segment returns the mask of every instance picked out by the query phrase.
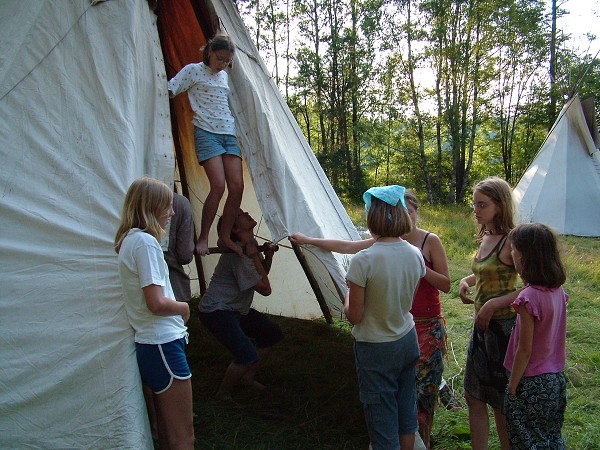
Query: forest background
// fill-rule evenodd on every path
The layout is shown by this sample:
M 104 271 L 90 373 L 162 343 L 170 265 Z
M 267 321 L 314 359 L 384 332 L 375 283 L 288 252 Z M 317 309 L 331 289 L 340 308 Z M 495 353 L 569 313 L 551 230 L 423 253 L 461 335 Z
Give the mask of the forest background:
M 600 97 L 600 63 L 597 53 L 589 52 L 597 38 L 590 34 L 577 43 L 559 26 L 570 4 L 587 0 L 488 0 L 236 0 L 236 5 L 264 60 L 336 192 L 345 203 L 358 202 L 363 191 L 374 185 L 401 184 L 414 188 L 422 199 L 432 204 L 464 203 L 469 195 L 473 183 L 489 175 L 498 175 L 515 185 L 541 145 L 565 101 L 573 95 Z

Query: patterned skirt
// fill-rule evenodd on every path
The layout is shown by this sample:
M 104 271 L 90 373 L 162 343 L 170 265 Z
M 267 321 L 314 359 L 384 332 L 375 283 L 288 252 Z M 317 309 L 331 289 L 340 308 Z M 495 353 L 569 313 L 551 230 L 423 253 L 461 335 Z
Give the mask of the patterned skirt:
M 444 367 L 443 363 L 443 359 L 447 349 L 446 322 L 443 316 L 420 318 L 414 318 L 420 351 L 420 357 L 416 367 L 416 379 L 418 406 L 418 419 L 420 428 L 430 428 L 433 421 L 434 411 L 438 401 L 438 393 Z
M 464 380 L 464 388 L 467 393 L 476 399 L 486 403 L 496 409 L 502 409 L 504 401 L 504 396 L 508 382 L 507 374 L 503 364 L 515 318 L 500 320 L 491 319 L 488 329 L 484 331 L 474 326 L 470 343 L 468 348 Z
M 520 450 L 542 449 L 553 450 L 562 450 L 566 448 L 561 431 L 563 425 L 566 406 L 566 379 L 564 373 L 549 373 L 536 376 L 522 378 L 516 390 L 516 395 L 512 395 L 507 390 L 505 398 L 505 409 L 509 439 L 511 449 Z

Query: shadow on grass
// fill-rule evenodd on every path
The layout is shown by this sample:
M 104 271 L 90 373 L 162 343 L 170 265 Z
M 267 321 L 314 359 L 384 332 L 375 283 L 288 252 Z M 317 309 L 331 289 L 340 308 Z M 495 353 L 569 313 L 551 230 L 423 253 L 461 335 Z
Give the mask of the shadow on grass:
M 272 317 L 281 327 L 286 337 L 273 351 L 257 376 L 257 380 L 268 388 L 261 391 L 251 388 L 239 388 L 234 393 L 235 405 L 216 400 L 214 396 L 230 359 L 228 351 L 206 331 L 195 314 L 197 300 L 190 305 L 194 312 L 188 324 L 190 337 L 187 353 L 193 376 L 192 380 L 194 399 L 196 449 L 366 449 L 369 441 L 358 396 L 351 336 L 349 332 L 322 322 L 276 317 Z

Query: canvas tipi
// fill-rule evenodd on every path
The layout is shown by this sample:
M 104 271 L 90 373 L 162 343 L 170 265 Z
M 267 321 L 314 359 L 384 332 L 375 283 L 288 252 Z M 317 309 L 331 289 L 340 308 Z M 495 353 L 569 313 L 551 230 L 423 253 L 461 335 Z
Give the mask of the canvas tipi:
M 339 314 L 343 289 L 343 260 L 324 252 L 299 253 L 304 267 L 283 238 L 295 229 L 312 235 L 355 239 L 359 238 L 271 80 L 229 0 L 207 2 L 184 0 L 149 2 L 145 0 L 110 1 L 64 0 L 31 1 L 7 0 L 0 2 L 0 194 L 0 448 L 152 448 L 130 328 L 123 306 L 115 255 L 112 244 L 126 190 L 134 179 L 145 174 L 173 183 L 176 158 L 180 185 L 190 195 L 197 218 L 207 185 L 190 153 L 185 101 L 168 103 L 166 70 L 177 70 L 207 37 L 218 29 L 231 34 L 240 45 L 231 75 L 235 95 L 232 101 L 246 162 L 246 191 L 243 205 L 262 223 L 258 234 L 281 243 L 272 274 L 273 293 L 262 309 L 297 317 L 313 317 L 327 312 Z M 213 262 L 205 261 L 200 271 L 208 281 Z M 198 40 L 185 50 L 188 36 Z
M 600 152 L 598 148 L 597 130 L 593 116 L 593 110 L 586 116 L 579 97 L 575 95 L 563 108 L 536 156 L 514 189 L 515 198 L 518 205 L 520 222 L 541 222 L 547 224 L 561 234 L 584 236 L 600 236 Z

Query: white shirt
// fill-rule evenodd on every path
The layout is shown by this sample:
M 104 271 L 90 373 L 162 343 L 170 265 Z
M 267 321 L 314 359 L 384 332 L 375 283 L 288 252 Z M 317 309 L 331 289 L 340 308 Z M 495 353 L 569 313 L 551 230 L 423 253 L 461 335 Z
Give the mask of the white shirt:
M 404 240 L 397 242 L 376 242 L 371 247 L 357 253 L 351 260 L 346 278 L 353 283 L 365 288 L 364 309 L 361 321 L 353 327 L 352 334 L 357 341 L 374 343 L 395 341 L 407 334 L 414 326 L 414 320 L 410 312 L 415 291 L 420 279 L 425 276 L 426 270 L 421 251 Z
M 188 96 L 194 115 L 192 122 L 195 126 L 209 132 L 236 136 L 234 118 L 230 110 L 228 99 L 229 95 L 228 74 L 223 70 L 216 73 L 203 63 L 188 64 L 173 78 L 169 81 L 168 88 L 174 97 L 182 92 L 187 91 Z
M 136 228 L 130 230 L 123 241 L 118 255 L 119 271 L 125 302 L 125 306 L 129 321 L 135 332 L 135 342 L 146 344 L 160 344 L 170 342 L 187 336 L 187 329 L 180 315 L 173 315 L 163 316 L 154 314 L 148 309 L 142 288 L 151 285 L 157 285 L 162 287 L 163 295 L 171 299 L 175 298 L 170 284 L 168 268 L 163 255 L 163 251 L 158 242 L 153 236 Z

